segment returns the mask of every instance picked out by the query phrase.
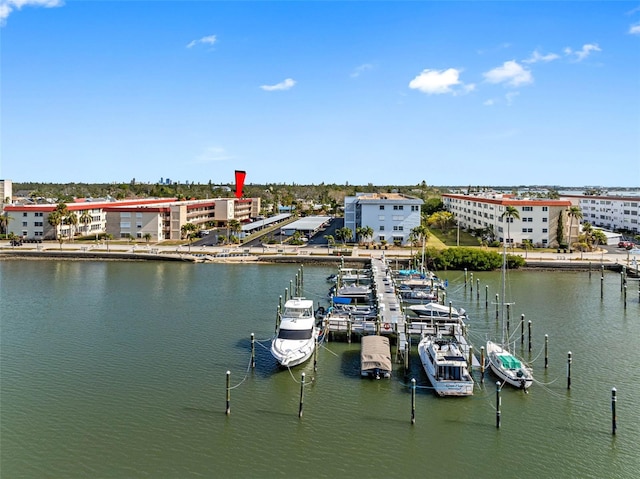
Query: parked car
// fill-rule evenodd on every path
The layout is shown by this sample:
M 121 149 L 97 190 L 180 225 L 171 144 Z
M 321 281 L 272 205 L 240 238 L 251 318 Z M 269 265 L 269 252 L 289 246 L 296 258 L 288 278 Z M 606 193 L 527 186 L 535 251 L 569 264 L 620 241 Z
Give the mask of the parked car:
M 10 242 L 11 246 L 20 246 L 22 245 L 22 241 L 20 240 L 12 239 Z
M 631 241 L 621 241 L 618 243 L 618 247 L 621 248 L 631 249 L 634 248 L 635 244 Z

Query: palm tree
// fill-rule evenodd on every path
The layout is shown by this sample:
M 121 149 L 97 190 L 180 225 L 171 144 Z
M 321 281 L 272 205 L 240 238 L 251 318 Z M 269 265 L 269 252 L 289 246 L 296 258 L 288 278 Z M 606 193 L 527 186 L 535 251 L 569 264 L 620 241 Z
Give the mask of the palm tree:
M 60 212 L 56 209 L 49 214 L 47 220 L 50 225 L 54 228 L 54 239 L 58 239 L 59 235 L 59 226 L 60 226 L 62 222 L 62 218 L 63 218 Z
M 75 236 L 75 232 L 78 222 L 78 217 L 76 213 L 74 212 L 69 212 L 65 219 L 67 223 L 70 227 L 69 232 L 69 237 L 71 240 Z
M 330 252 L 330 247 L 334 245 L 335 245 L 335 239 L 333 235 L 324 235 L 324 238 L 328 240 L 327 241 L 328 255 Z
M 515 206 L 507 205 L 504 211 L 500 218 L 506 218 L 507 226 L 507 243 L 511 245 L 510 229 L 510 225 L 513 221 L 513 218 L 520 219 L 519 211 Z
M 569 247 L 571 247 L 571 245 L 572 227 L 574 218 L 579 220 L 577 221 L 579 221 L 583 218 L 583 214 L 579 206 L 573 206 L 569 208 L 568 213 L 569 218 L 570 216 L 569 237 Z
M 192 238 L 193 234 L 198 230 L 197 226 L 191 223 L 185 223 L 181 228 L 182 237 L 183 236 L 187 238 L 189 242 L 189 251 L 190 253 Z
M 148 245 L 152 237 L 152 235 L 148 232 L 144 234 L 143 237 Z
M 342 241 L 343 245 L 347 243 L 345 242 L 353 237 L 353 233 L 351 229 L 347 227 L 343 227 L 341 228 L 336 229 L 335 234 L 336 234 L 336 238 Z
M 103 237 L 107 245 L 107 252 L 109 252 L 109 241 L 114 239 L 112 234 L 104 234 L 104 236 Z
M 88 231 L 88 226 L 92 221 L 92 217 L 88 210 L 83 210 L 79 218 L 79 222 L 83 224 L 84 226 L 84 234 L 87 235 Z
M 365 226 L 361 227 L 361 233 L 365 239 L 366 238 L 371 239 L 373 236 L 374 232 L 372 227 L 368 226 Z
M 2 233 L 6 235 L 8 234 L 8 230 L 9 224 L 12 219 L 11 215 L 10 217 L 7 211 L 5 211 L 4 214 L 0 215 L 0 226 Z
M 234 219 L 233 219 L 228 222 L 228 228 L 232 234 L 233 236 L 237 236 L 242 230 L 242 228 L 241 224 L 238 220 Z

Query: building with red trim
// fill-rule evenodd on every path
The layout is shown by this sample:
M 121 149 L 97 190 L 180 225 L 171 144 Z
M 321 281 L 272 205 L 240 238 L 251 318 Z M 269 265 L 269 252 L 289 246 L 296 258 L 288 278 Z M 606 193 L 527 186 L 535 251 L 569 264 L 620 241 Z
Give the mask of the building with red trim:
M 530 241 L 534 246 L 543 247 L 558 247 L 558 225 L 562 224 L 564 241 L 568 241 L 570 223 L 565 214 L 560 222 L 560 215 L 571 206 L 571 202 L 567 200 L 517 198 L 510 194 L 492 193 L 481 193 L 477 194 L 443 194 L 442 199 L 445 209 L 454 214 L 455 220 L 461 228 L 476 231 L 479 236 L 493 237 L 499 241 L 514 244 L 521 244 L 526 241 Z M 514 207 L 518 211 L 519 218 L 505 216 L 505 212 L 508 206 Z M 572 227 L 571 237 L 576 239 L 579 225 L 575 223 Z
M 260 198 L 224 198 L 178 201 L 174 198 L 157 198 L 119 201 L 94 201 L 80 200 L 66 204 L 69 213 L 56 229 L 48 221 L 50 213 L 56 210 L 57 204 L 6 205 L 3 210 L 9 219 L 8 232 L 25 239 L 48 240 L 58 238 L 70 238 L 76 236 L 93 236 L 97 234 L 109 234 L 116 238 L 127 238 L 142 239 L 149 235 L 151 241 L 176 240 L 181 239 L 183 225 L 190 222 L 202 229 L 225 226 L 232 220 L 243 222 L 260 215 Z

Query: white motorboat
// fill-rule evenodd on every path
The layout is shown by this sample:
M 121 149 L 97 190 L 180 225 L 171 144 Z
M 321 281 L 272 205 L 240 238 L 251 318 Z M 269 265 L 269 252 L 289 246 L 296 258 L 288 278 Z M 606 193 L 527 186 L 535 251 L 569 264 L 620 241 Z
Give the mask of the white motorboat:
M 271 353 L 282 367 L 292 367 L 301 364 L 310 358 L 314 351 L 318 335 L 318 330 L 315 325 L 315 318 L 313 306 L 313 301 L 302 298 L 292 298 L 285 303 L 281 318 L 277 336 L 272 340 Z
M 468 366 L 468 362 L 456 340 L 451 338 L 424 336 L 418 345 L 418 352 L 424 369 L 436 393 L 440 396 L 468 396 L 473 395 L 474 382 Z
M 456 320 L 462 320 L 466 319 L 466 312 L 463 308 L 458 309 L 448 306 L 442 305 L 436 302 L 431 302 L 423 304 L 415 304 L 408 307 L 408 309 L 423 319 L 424 317 L 431 318 L 450 318 Z

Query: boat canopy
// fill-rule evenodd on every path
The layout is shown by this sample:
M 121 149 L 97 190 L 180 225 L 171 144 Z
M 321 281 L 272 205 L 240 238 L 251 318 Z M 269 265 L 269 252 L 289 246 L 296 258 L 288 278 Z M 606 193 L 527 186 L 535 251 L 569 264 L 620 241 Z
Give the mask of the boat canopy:
M 392 371 L 392 366 L 389 340 L 387 337 L 375 335 L 369 335 L 367 336 L 363 336 L 361 342 L 361 371 L 376 369 L 387 371 Z
M 503 366 L 507 369 L 518 369 L 522 367 L 522 365 L 520 361 L 515 357 L 509 354 L 502 354 L 504 355 L 499 355 L 499 358 Z

